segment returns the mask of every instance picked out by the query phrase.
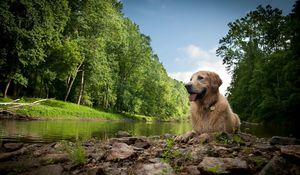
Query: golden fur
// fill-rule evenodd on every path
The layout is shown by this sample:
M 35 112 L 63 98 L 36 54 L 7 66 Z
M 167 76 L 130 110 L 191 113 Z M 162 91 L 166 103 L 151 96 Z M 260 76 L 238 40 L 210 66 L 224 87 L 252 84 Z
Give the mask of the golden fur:
M 197 94 L 197 99 L 190 101 L 190 107 L 192 123 L 193 131 L 186 134 L 177 138 L 177 140 L 185 140 L 189 137 L 194 134 L 210 133 L 215 132 L 223 132 L 221 131 L 232 133 L 238 131 L 240 124 L 240 120 L 237 114 L 233 113 L 231 108 L 228 102 L 224 96 L 219 93 L 219 87 L 222 83 L 222 81 L 216 73 L 208 71 L 200 71 L 193 74 L 190 82 L 186 84 L 186 88 L 190 94 Z

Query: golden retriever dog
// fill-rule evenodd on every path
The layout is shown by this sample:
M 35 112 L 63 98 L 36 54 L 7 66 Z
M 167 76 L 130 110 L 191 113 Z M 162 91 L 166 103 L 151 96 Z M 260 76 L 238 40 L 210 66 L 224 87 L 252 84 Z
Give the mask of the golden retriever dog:
M 228 102 L 224 96 L 219 93 L 219 87 L 221 86 L 222 82 L 218 74 L 208 71 L 200 71 L 193 74 L 189 82 L 185 86 L 189 94 L 192 127 L 193 129 L 192 131 L 180 136 L 175 139 L 178 141 L 186 141 L 195 135 L 199 135 L 204 133 L 223 132 L 233 133 L 239 130 L 240 120 L 237 114 L 233 113 L 231 108 Z

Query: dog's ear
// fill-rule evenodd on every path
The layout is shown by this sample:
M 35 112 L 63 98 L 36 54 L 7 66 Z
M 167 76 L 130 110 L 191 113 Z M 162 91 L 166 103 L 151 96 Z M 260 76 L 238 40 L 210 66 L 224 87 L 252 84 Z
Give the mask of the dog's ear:
M 215 72 L 210 72 L 209 75 L 211 81 L 211 85 L 212 87 L 217 89 L 218 88 L 222 85 L 222 81 L 218 74 L 214 73 Z

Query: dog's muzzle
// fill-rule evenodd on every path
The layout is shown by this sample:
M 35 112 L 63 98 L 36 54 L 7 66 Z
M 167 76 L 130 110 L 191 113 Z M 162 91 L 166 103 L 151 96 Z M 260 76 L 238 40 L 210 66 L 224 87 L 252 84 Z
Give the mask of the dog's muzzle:
M 187 91 L 190 95 L 189 96 L 189 101 L 196 101 L 197 99 L 201 99 L 204 95 L 206 93 L 206 89 L 203 89 L 199 91 L 199 92 L 193 89 L 193 85 L 191 83 L 187 83 L 185 86 L 185 87 Z

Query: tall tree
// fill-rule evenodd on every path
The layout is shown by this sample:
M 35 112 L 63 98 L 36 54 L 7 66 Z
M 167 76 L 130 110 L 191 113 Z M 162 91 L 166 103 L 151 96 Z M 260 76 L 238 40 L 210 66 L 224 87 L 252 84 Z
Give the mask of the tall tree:
M 295 56 L 292 50 L 294 43 L 299 43 L 299 41 L 294 42 L 293 36 L 296 31 L 292 26 L 296 26 L 297 20 L 289 16 L 283 16 L 281 10 L 268 6 L 264 7 L 258 6 L 256 10 L 249 13 L 243 18 L 229 24 L 229 31 L 227 35 L 220 40 L 220 46 L 216 53 L 223 58 L 223 62 L 227 67 L 228 71 L 232 73 L 233 78 L 228 93 L 228 97 L 231 102 L 233 109 L 238 112 L 243 120 L 265 121 L 277 120 L 284 121 L 293 121 L 296 119 L 290 111 L 294 111 L 295 99 L 299 99 L 299 88 L 294 82 L 299 80 L 294 72 L 299 72 L 299 57 Z
M 69 14 L 68 4 L 66 0 L 59 0 L 51 2 L 42 0 L 32 1 L 13 1 L 5 0 L 0 2 L 0 35 L 1 39 L 0 49 L 1 61 L 0 65 L 1 73 L 1 77 L 6 83 L 4 94 L 5 97 L 12 81 L 13 81 L 15 85 L 28 86 L 28 72 L 25 70 L 31 70 L 43 62 L 46 56 L 46 48 L 59 39 L 60 33 L 64 28 Z

